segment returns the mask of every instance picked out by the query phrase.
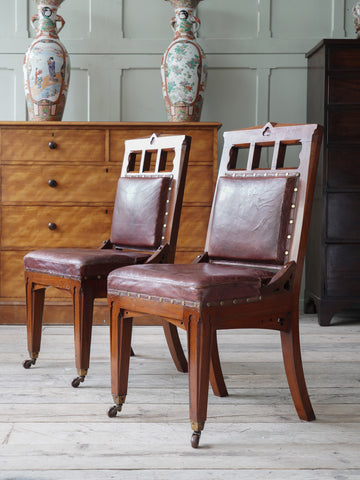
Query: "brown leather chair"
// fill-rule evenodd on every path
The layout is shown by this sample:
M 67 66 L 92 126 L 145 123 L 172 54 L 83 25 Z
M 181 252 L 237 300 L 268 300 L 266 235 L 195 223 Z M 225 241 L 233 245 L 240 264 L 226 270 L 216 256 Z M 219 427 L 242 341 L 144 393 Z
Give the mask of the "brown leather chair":
M 127 267 L 113 271 L 108 278 L 108 299 L 111 312 L 111 367 L 113 399 L 116 405 L 109 409 L 108 416 L 115 416 L 125 401 L 127 391 L 132 320 L 138 314 L 157 314 L 187 332 L 190 400 L 190 418 L 193 431 L 191 445 L 196 448 L 206 420 L 209 378 L 215 393 L 220 396 L 227 395 L 218 355 L 216 330 L 239 328 L 260 328 L 280 331 L 286 376 L 299 418 L 310 421 L 315 418 L 304 379 L 299 340 L 299 294 L 322 131 L 322 127 L 315 125 L 280 125 L 268 123 L 264 126 L 224 133 L 224 146 L 209 224 L 204 254 L 191 265 L 148 265 Z M 295 150 L 297 165 L 291 167 L 286 162 L 291 149 Z M 265 152 L 273 153 L 268 166 L 261 160 Z M 246 157 L 245 165 L 239 165 L 245 153 Z
M 157 136 L 153 134 L 150 138 L 129 140 L 125 142 L 125 150 L 123 163 L 116 194 L 110 239 L 105 241 L 99 249 L 62 248 L 33 251 L 24 257 L 27 313 L 27 330 L 30 359 L 23 363 L 24 368 L 29 368 L 36 362 L 40 349 L 45 289 L 50 286 L 63 290 L 72 296 L 74 316 L 75 356 L 78 375 L 72 382 L 72 386 L 76 387 L 83 382 L 89 367 L 93 309 L 94 298 L 105 298 L 107 293 L 107 277 L 109 272 L 117 268 L 140 263 L 166 263 L 174 261 L 177 236 L 191 139 L 186 135 L 170 136 Z M 164 329 L 169 348 L 176 366 L 181 371 L 187 371 L 187 364 L 175 326 L 164 322 Z

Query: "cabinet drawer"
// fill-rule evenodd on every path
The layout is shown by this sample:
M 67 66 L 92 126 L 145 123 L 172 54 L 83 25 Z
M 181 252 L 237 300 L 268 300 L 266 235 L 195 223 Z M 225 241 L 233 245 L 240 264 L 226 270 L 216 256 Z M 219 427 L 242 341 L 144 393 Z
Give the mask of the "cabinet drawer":
M 1 142 L 2 162 L 17 162 L 21 161 L 42 162 L 103 162 L 105 159 L 105 131 L 92 129 L 88 130 L 59 128 L 34 128 L 29 129 L 3 128 L 1 135 Z
M 353 47 L 336 47 L 329 49 L 328 61 L 329 69 L 360 69 L 360 51 L 357 44 Z
M 104 239 L 109 238 L 112 218 L 112 210 L 104 207 L 84 207 L 78 206 L 68 207 L 4 206 L 2 210 L 1 225 L 1 243 L 3 249 L 13 250 L 15 245 L 18 249 L 29 249 L 55 247 L 99 247 Z M 49 229 L 50 222 L 56 226 L 54 230 Z
M 347 188 L 345 189 L 359 188 L 360 182 L 360 160 L 358 154 L 358 149 L 354 148 L 329 148 L 328 153 L 326 173 L 326 180 L 328 188 Z
M 330 76 L 328 86 L 329 104 L 333 105 L 340 104 L 350 104 L 348 105 L 360 104 L 360 79 L 357 75 L 346 73 L 342 73 L 341 76 Z
M 340 111 L 332 110 L 328 111 L 328 136 L 327 140 L 329 143 L 336 142 L 360 143 L 360 109 L 345 109 L 345 108 Z
M 360 193 L 329 193 L 327 196 L 327 213 L 326 232 L 328 240 L 337 241 L 341 240 L 346 241 L 356 241 L 360 240 L 360 224 L 359 220 L 360 202 Z
M 51 165 L 38 166 L 32 165 L 24 167 L 8 165 L 2 167 L 2 202 L 31 202 L 46 203 L 53 202 L 60 203 L 73 202 L 114 203 L 117 182 L 121 170 L 119 166 L 103 167 L 90 166 L 86 165 L 70 167 Z
M 358 301 L 359 297 L 360 273 L 360 245 L 327 245 L 325 250 L 326 260 L 326 268 L 325 289 L 326 295 L 337 297 L 355 297 Z
M 6 252 L 1 252 L 0 262 L 1 260 L 0 283 L 0 295 L 2 299 L 11 298 L 16 298 L 24 300 L 25 296 L 24 269 L 23 258 L 27 251 L 10 251 Z M 69 299 L 71 302 L 71 297 L 64 292 L 51 287 L 46 290 L 46 298 L 56 298 Z

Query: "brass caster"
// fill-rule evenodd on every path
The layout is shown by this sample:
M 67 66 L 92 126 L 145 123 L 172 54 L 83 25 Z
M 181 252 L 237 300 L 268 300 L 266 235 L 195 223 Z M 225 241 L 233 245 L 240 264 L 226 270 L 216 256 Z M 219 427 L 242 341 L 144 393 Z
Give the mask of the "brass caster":
M 80 384 L 80 383 L 84 382 L 85 378 L 85 376 L 79 376 L 75 378 L 74 378 L 71 384 L 73 386 L 71 387 L 77 388 Z
M 28 359 L 23 362 L 23 367 L 26 369 L 30 369 L 30 367 L 36 363 L 36 359 Z
M 118 411 L 119 412 L 120 412 L 122 408 L 122 404 L 118 405 L 115 405 L 111 407 L 108 409 L 107 414 L 109 418 L 113 418 L 116 417 Z
M 200 431 L 194 431 L 191 438 L 191 446 L 194 448 L 198 448 L 200 439 L 201 433 Z

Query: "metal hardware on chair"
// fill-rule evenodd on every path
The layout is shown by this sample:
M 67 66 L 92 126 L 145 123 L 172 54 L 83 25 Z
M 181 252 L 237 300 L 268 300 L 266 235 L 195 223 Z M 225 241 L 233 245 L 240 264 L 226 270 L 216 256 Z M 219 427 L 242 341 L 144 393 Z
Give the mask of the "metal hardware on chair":
M 56 230 L 57 226 L 56 223 L 50 222 L 49 221 L 48 226 L 49 230 L 53 231 Z
M 58 185 L 56 180 L 54 179 L 50 179 L 48 182 L 49 187 L 54 188 Z
M 57 144 L 55 142 L 51 141 L 50 141 L 48 145 L 51 150 L 55 149 L 57 148 Z

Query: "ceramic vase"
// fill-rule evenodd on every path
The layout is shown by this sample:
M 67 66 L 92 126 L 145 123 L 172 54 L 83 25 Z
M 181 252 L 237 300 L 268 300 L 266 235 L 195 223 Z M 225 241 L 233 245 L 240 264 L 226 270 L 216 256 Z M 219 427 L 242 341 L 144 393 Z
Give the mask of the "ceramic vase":
M 194 11 L 201 0 L 165 0 L 171 3 L 175 11 L 175 15 L 170 22 L 175 35 L 173 40 L 163 55 L 161 66 L 161 73 L 162 87 L 165 105 L 169 121 L 180 122 L 199 121 L 203 102 L 203 93 L 205 89 L 207 76 L 207 66 L 204 52 L 196 40 L 195 35 L 200 25 L 200 20 L 194 15 Z
M 57 11 L 63 0 L 34 0 L 37 6 L 38 13 L 32 16 L 31 21 L 33 28 L 37 30 L 36 36 L 25 55 L 23 68 L 25 92 L 29 116 L 29 120 L 40 121 L 46 121 L 61 120 L 64 112 L 70 77 L 70 61 L 69 56 L 64 46 L 59 39 L 58 34 L 66 23 L 61 16 L 57 15 Z
M 353 8 L 353 13 L 355 29 L 357 36 L 357 38 L 360 38 L 360 1 L 358 2 L 357 2 Z

